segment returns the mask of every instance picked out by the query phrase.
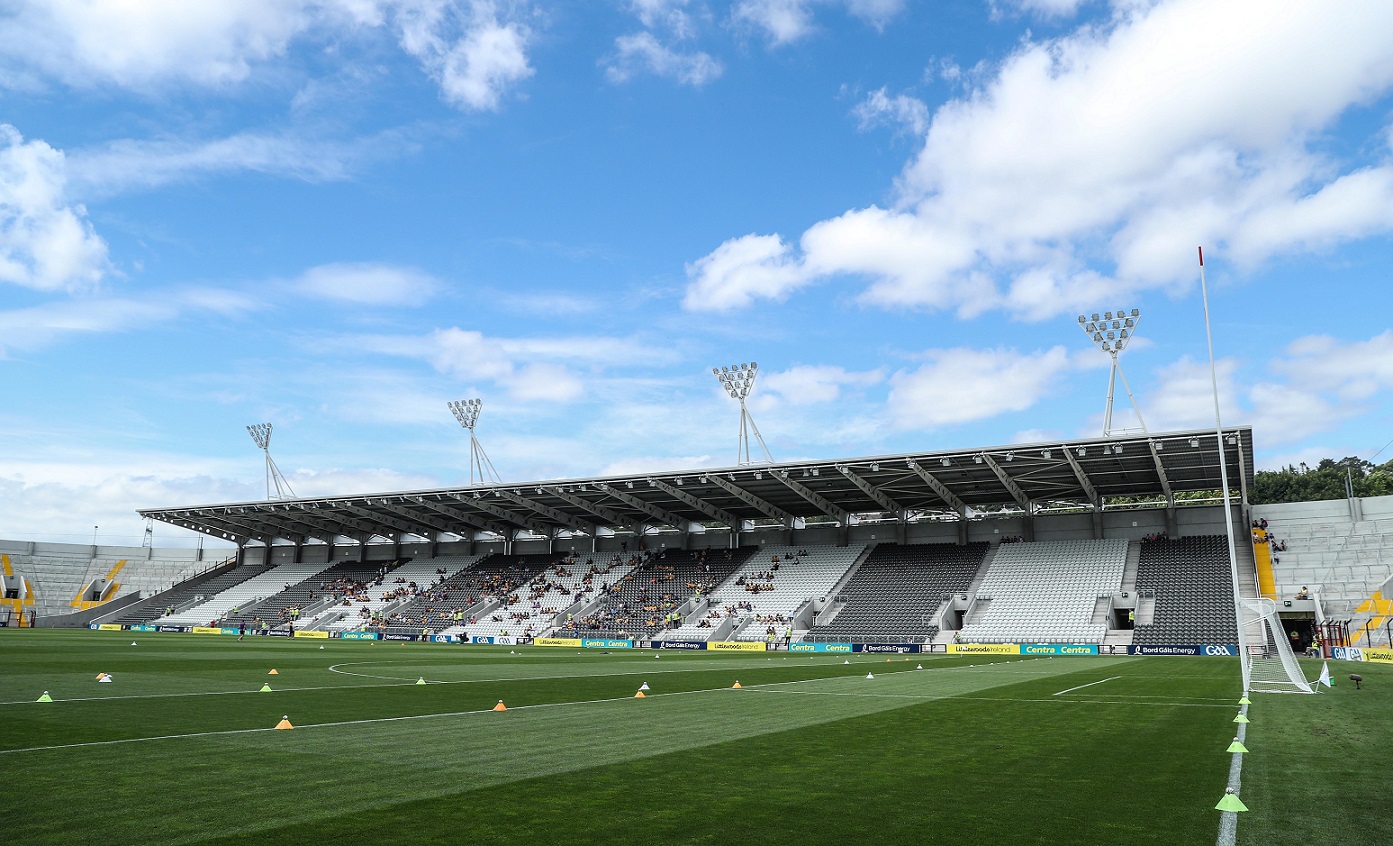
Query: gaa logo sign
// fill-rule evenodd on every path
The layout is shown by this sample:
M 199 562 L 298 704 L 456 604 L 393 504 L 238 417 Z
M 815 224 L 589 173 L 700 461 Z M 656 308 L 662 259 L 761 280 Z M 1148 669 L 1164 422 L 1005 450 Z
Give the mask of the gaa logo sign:
M 1204 654 L 1207 656 L 1230 656 L 1235 653 L 1229 646 L 1207 645 L 1204 648 Z

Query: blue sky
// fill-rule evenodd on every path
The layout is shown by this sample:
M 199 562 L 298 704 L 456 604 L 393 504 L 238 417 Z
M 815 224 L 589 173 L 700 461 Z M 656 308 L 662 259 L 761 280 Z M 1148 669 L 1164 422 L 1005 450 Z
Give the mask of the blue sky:
M 468 442 L 444 403 L 481 396 L 480 438 L 506 481 L 734 463 L 738 409 L 711 376 L 710 366 L 757 359 L 762 370 L 750 407 L 776 459 L 823 458 L 1093 436 L 1100 431 L 1108 361 L 1077 329 L 1077 313 L 1140 307 L 1144 318 L 1123 365 L 1152 431 L 1213 424 L 1195 246 L 1205 245 L 1226 422 L 1254 425 L 1259 467 L 1327 456 L 1373 456 L 1392 437 L 1393 339 L 1386 308 L 1393 242 L 1393 7 L 1386 3 L 1278 4 L 1232 0 L 911 2 L 907 0 L 200 0 L 4 0 L 0 19 L 0 537 L 137 542 L 136 508 L 262 498 L 262 463 L 244 425 L 273 422 L 272 452 L 300 495 L 455 485 L 467 476 Z M 160 525 L 157 543 L 188 543 L 188 535 Z

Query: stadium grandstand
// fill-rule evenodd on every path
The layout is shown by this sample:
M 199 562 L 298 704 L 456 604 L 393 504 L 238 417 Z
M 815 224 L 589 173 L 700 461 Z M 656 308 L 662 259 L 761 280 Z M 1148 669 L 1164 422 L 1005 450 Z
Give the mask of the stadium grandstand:
M 764 641 L 772 647 L 818 643 L 948 645 L 998 642 L 1088 644 L 1107 651 L 1172 644 L 1237 644 L 1239 623 L 1222 508 L 1216 500 L 1183 497 L 1220 488 L 1220 447 L 1231 473 L 1235 525 L 1245 528 L 1234 547 L 1239 600 L 1280 604 L 1271 615 L 1297 652 L 1309 647 L 1334 620 L 1344 626 L 1343 642 L 1388 643 L 1390 624 L 1384 550 L 1393 546 L 1393 511 L 1382 500 L 1251 507 L 1252 431 L 1238 426 L 1224 431 L 1192 431 L 859 458 L 401 492 L 148 509 L 140 514 L 237 545 L 230 555 L 204 557 L 203 550 L 118 549 L 2 541 L 4 602 L 0 619 L 8 625 L 220 626 L 274 634 L 296 631 L 509 643 L 548 637 L 611 638 L 678 644 Z

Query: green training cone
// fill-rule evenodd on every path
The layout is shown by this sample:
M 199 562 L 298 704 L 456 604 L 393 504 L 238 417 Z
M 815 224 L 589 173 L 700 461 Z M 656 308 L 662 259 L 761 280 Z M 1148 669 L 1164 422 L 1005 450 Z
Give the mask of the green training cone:
M 44 691 L 42 695 L 35 701 L 40 702 L 54 702 L 47 691 Z
M 1249 719 L 1241 713 L 1234 718 L 1233 723 L 1250 723 Z
M 1233 741 L 1226 750 L 1227 752 L 1234 753 L 1248 753 L 1249 751 L 1239 740 L 1236 736 Z
M 259 692 L 272 692 L 272 688 L 270 688 L 269 684 L 263 684 L 263 686 Z
M 1234 792 L 1232 788 L 1227 788 L 1225 795 L 1215 807 L 1215 810 L 1237 812 L 1245 812 L 1249 810 Z
M 1238 702 L 1238 704 L 1243 705 L 1248 705 L 1252 704 L 1250 699 L 1245 695 Z
M 419 677 L 417 682 L 414 684 L 419 685 L 425 685 L 426 683 L 423 677 Z

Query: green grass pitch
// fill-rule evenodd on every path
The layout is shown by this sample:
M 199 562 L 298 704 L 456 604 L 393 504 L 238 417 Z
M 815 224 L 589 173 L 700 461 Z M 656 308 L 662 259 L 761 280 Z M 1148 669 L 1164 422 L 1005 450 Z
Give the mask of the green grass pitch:
M 0 794 L 7 841 L 26 844 L 440 843 L 819 844 L 1211 844 L 1215 841 L 1240 693 L 1236 661 L 1216 658 L 996 658 L 846 656 L 579 650 L 303 640 L 105 632 L 0 630 Z M 1393 667 L 1331 663 L 1342 681 L 1321 696 L 1256 696 L 1250 711 L 1238 843 L 1392 842 L 1389 703 Z M 1351 667 L 1365 675 L 1365 691 L 1342 679 Z M 273 729 L 284 714 L 296 729 Z

